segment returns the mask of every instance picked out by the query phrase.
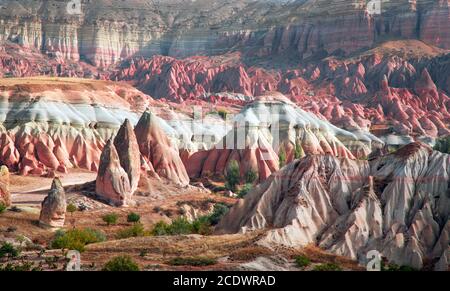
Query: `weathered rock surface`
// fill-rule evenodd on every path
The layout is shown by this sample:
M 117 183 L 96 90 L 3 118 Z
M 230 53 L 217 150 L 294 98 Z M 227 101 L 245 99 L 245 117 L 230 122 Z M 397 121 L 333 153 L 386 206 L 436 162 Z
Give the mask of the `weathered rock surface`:
M 194 178 L 216 174 L 221 175 L 225 174 L 231 161 L 237 161 L 243 178 L 247 172 L 252 171 L 258 174 L 261 182 L 279 169 L 279 154 L 283 151 L 286 163 L 306 155 L 323 154 L 354 159 L 358 157 L 365 157 L 372 151 L 372 147 L 381 146 L 382 142 L 374 136 L 367 132 L 359 131 L 352 133 L 338 128 L 301 109 L 280 94 L 272 94 L 259 97 L 252 103 L 246 106 L 234 119 L 234 128 L 212 149 L 208 151 L 198 151 L 184 161 L 190 177 Z
M 125 1 L 116 0 L 83 2 L 81 14 L 68 14 L 66 1 L 33 1 L 21 0 L 3 3 L 0 18 L 4 22 L 0 31 L 0 40 L 7 40 L 70 60 L 85 60 L 97 66 L 106 66 L 135 54 L 149 56 L 156 54 L 176 56 L 189 56 L 225 52 L 237 47 L 250 56 L 264 56 L 293 53 L 302 59 L 333 53 L 347 54 L 372 46 L 381 39 L 396 37 L 407 39 L 419 39 L 444 48 L 450 48 L 448 19 L 449 13 L 448 1 L 430 0 L 414 1 L 393 1 L 383 4 L 382 15 L 370 15 L 363 1 L 291 1 L 287 4 L 283 1 L 255 1 L 243 0 L 219 1 L 203 0 L 188 2 L 182 0 L 160 1 L 147 1 L 143 0 Z
M 111 139 L 106 144 L 102 152 L 100 159 L 100 163 L 98 171 L 98 175 L 96 181 L 96 186 L 95 190 L 97 195 L 108 202 L 116 206 L 128 206 L 132 200 L 132 191 L 128 173 L 122 168 L 118 153 Z
M 114 139 L 114 145 L 118 153 L 119 157 L 120 163 L 122 167 L 128 175 L 129 180 L 130 184 L 131 193 L 134 193 L 138 187 L 141 170 L 141 158 L 138 143 L 135 135 L 133 126 L 127 118 L 124 123 L 120 128 L 117 134 Z
M 229 233 L 266 228 L 270 228 L 261 243 L 294 246 L 302 246 L 313 243 L 337 254 L 347 256 L 364 262 L 368 251 L 377 250 L 392 262 L 421 269 L 425 260 L 434 260 L 446 263 L 445 253 L 448 252 L 450 199 L 448 195 L 450 176 L 450 156 L 433 151 L 422 143 L 413 143 L 402 148 L 395 153 L 382 156 L 370 161 L 354 161 L 349 159 L 322 155 L 310 156 L 295 161 L 270 177 L 234 206 L 218 225 L 219 231 Z
M 189 179 L 184 165 L 178 153 L 174 148 L 170 140 L 161 128 L 158 118 L 154 114 L 149 111 L 145 111 L 135 127 L 135 132 L 141 155 L 142 155 L 145 163 L 148 167 L 148 170 L 155 173 L 161 177 L 169 180 L 177 184 L 185 186 L 189 184 Z
M 66 197 L 64 189 L 61 182 L 58 177 L 53 180 L 51 188 L 47 196 L 42 203 L 41 208 L 39 223 L 42 227 L 57 228 L 61 228 L 64 226 L 66 210 L 67 207 L 66 202 Z
M 12 202 L 11 198 L 11 194 L 9 188 L 10 180 L 10 176 L 9 171 L 7 167 L 3 165 L 0 169 L 0 203 L 4 205 L 5 206 L 10 206 Z

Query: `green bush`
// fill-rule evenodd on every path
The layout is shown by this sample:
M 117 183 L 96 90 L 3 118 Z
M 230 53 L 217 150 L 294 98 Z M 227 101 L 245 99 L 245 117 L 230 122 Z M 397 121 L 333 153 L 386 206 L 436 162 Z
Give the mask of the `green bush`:
M 83 252 L 86 245 L 88 244 L 100 242 L 107 240 L 105 236 L 102 232 L 87 228 L 85 229 L 73 229 L 66 231 L 59 230 L 55 233 L 55 237 L 50 246 L 55 249 L 77 250 Z
M 193 227 L 191 223 L 185 218 L 181 217 L 173 220 L 171 226 L 170 224 L 169 232 L 172 236 L 173 235 L 189 234 L 193 233 Z
M 119 239 L 123 239 L 133 237 L 140 237 L 145 236 L 146 232 L 145 233 L 144 226 L 140 223 L 136 223 L 132 226 L 122 230 L 117 233 L 117 238 Z
M 10 257 L 14 258 L 19 256 L 20 254 L 20 250 L 16 248 L 11 244 L 6 242 L 4 242 L 0 248 L 0 258 L 6 257 Z
M 245 180 L 247 184 L 253 184 L 258 178 L 258 173 L 256 172 L 251 169 L 245 174 Z
M 285 150 L 283 146 L 281 146 L 279 152 L 279 167 L 281 168 L 285 166 L 286 164 L 286 163 L 287 157 L 286 159 L 286 154 Z
M 7 208 L 5 204 L 0 202 L 0 214 L 4 212 L 4 210 L 5 212 Z
M 170 234 L 169 231 L 170 225 L 163 221 L 159 221 L 161 222 L 156 223 L 153 228 L 151 232 L 152 235 L 157 236 L 169 235 Z
M 72 213 L 76 212 L 78 210 L 77 206 L 71 203 L 72 204 L 68 204 L 66 208 L 67 212 Z
M 119 256 L 112 259 L 106 263 L 102 270 L 105 271 L 115 271 L 113 272 L 122 271 L 139 271 L 139 267 L 130 256 Z
M 253 186 L 252 184 L 245 184 L 241 190 L 239 191 L 238 196 L 239 198 L 243 198 L 252 190 Z
M 168 262 L 169 265 L 176 266 L 206 266 L 213 265 L 217 263 L 217 260 L 213 259 L 214 258 L 198 257 L 191 257 L 185 258 L 180 257 L 172 259 Z
M 209 235 L 212 233 L 210 220 L 209 217 L 210 216 L 202 216 L 195 220 L 192 224 L 194 233 L 202 235 Z
M 140 216 L 139 214 L 132 212 L 128 214 L 127 218 L 127 222 L 134 223 L 139 222 L 141 217 Z
M 237 161 L 233 160 L 234 161 L 231 161 L 228 167 L 226 175 L 226 180 L 225 187 L 229 190 L 235 192 L 240 180 L 240 170 L 239 165 Z
M 119 216 L 115 213 L 110 213 L 102 216 L 102 220 L 109 226 L 109 225 L 113 225 L 117 223 L 118 217 Z
M 334 263 L 324 263 L 326 264 L 321 264 L 314 267 L 314 271 L 342 271 L 342 268 L 338 265 Z
M 213 213 L 209 216 L 209 220 L 211 225 L 215 225 L 219 223 L 220 219 L 229 211 L 229 207 L 226 205 L 222 203 L 217 203 L 219 204 L 215 204 L 214 207 Z
M 301 255 L 300 255 L 296 257 L 295 258 L 295 262 L 297 266 L 297 267 L 302 268 L 307 267 L 311 262 L 309 258 L 305 256 Z

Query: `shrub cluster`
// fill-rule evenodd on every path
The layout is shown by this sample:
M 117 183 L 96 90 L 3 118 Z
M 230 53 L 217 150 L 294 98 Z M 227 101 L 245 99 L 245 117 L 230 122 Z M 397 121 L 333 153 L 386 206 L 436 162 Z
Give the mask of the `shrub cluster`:
M 130 256 L 119 256 L 112 259 L 105 264 L 102 270 L 103 271 L 111 271 L 115 272 L 122 271 L 140 271 L 139 267 Z
M 106 239 L 105 235 L 102 232 L 88 228 L 84 229 L 72 229 L 67 231 L 59 230 L 55 233 L 55 237 L 50 246 L 55 249 L 77 250 L 83 252 L 87 244 L 95 243 L 105 241 Z

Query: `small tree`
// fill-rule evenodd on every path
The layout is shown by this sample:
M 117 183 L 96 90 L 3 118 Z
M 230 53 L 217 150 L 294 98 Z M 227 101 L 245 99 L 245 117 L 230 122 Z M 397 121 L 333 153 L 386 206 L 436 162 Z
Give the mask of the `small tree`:
M 237 188 L 235 187 L 239 184 L 240 176 L 240 170 L 238 162 L 234 160 L 232 160 L 229 165 L 227 170 L 226 177 L 226 182 L 225 187 L 229 190 L 235 192 Z
M 245 184 L 239 192 L 238 196 L 239 198 L 243 198 L 252 190 L 253 186 L 252 184 Z
M 252 169 L 251 169 L 245 174 L 245 178 L 246 184 L 253 184 L 258 178 L 258 174 Z
M 139 214 L 132 212 L 128 214 L 127 218 L 127 222 L 134 223 L 139 222 L 141 217 L 140 216 Z
M 107 214 L 106 213 L 103 217 L 102 215 L 102 220 L 106 223 L 107 223 L 108 226 L 116 224 L 118 219 L 118 215 L 115 213 L 111 213 Z
M 7 208 L 5 204 L 1 202 L 0 203 L 0 214 L 4 212 Z
M 302 145 L 298 142 L 296 142 L 295 149 L 295 159 L 299 159 L 305 156 L 305 155 Z
M 280 146 L 279 155 L 279 167 L 281 168 L 285 166 L 286 164 L 286 160 L 287 160 L 286 156 L 286 152 L 283 146 L 281 148 Z

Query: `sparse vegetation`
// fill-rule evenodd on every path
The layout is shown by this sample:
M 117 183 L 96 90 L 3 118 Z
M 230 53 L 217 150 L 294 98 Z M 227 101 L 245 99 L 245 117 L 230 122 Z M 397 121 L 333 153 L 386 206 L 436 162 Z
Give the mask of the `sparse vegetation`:
M 117 233 L 117 238 L 119 239 L 123 239 L 133 237 L 140 237 L 144 236 L 148 234 L 145 230 L 143 225 L 140 223 L 134 223 L 133 226 L 127 228 L 122 230 Z
M 450 136 L 445 136 L 447 137 L 443 137 L 436 140 L 436 143 L 434 147 L 434 150 L 444 153 L 450 154 Z
M 320 264 L 315 266 L 313 270 L 316 271 L 342 271 L 342 268 L 338 265 L 334 263 L 326 263 L 324 264 Z
M 0 214 L 6 211 L 7 208 L 5 204 L 0 202 Z
M 246 184 L 251 184 L 255 183 L 255 182 L 258 178 L 258 173 L 255 171 L 251 169 L 245 174 L 245 180 Z
M 225 187 L 229 190 L 233 192 L 236 192 L 240 179 L 240 170 L 239 165 L 237 161 L 233 160 L 234 161 L 231 161 L 228 167 L 226 175 L 226 180 Z
M 86 245 L 88 244 L 100 242 L 107 240 L 105 236 L 102 232 L 87 228 L 85 229 L 73 229 L 66 231 L 59 230 L 55 233 L 55 237 L 50 246 L 55 249 L 76 250 L 83 252 Z
M 217 260 L 212 258 L 202 257 L 189 257 L 185 258 L 179 257 L 177 258 L 171 259 L 168 263 L 169 265 L 176 266 L 206 266 L 213 265 L 217 263 Z
M 208 216 L 203 216 L 199 218 L 192 223 L 193 229 L 196 234 L 205 235 L 209 235 L 212 233 L 211 224 Z
M 226 120 L 228 113 L 225 109 L 219 109 L 217 112 L 220 117 L 225 120 Z
M 16 272 L 20 272 L 39 271 L 43 271 L 42 267 L 40 265 L 36 266 L 31 262 L 20 262 L 19 264 L 15 264 L 9 263 L 0 267 L 0 272 L 11 271 Z
M 67 212 L 72 214 L 73 213 L 77 211 L 78 210 L 77 206 L 71 203 L 67 205 L 66 210 Z
M 238 194 L 238 198 L 243 198 L 252 190 L 253 186 L 252 184 L 245 184 L 241 189 Z
M 116 224 L 118 220 L 118 215 L 115 213 L 110 213 L 102 216 L 102 220 L 106 223 L 107 223 L 108 226 Z
M 229 207 L 226 205 L 222 203 L 218 203 L 214 205 L 214 209 L 212 214 L 209 216 L 209 220 L 211 224 L 212 225 L 216 225 L 225 214 L 229 211 Z
M 285 166 L 286 164 L 286 160 L 287 160 L 286 156 L 286 152 L 283 146 L 281 146 L 279 152 L 278 157 L 279 155 L 279 167 L 281 168 Z
M 298 268 L 304 268 L 310 265 L 311 263 L 310 259 L 307 257 L 303 255 L 300 255 L 295 257 L 295 262 Z
M 12 245 L 12 244 L 5 242 L 4 242 L 0 248 L 0 258 L 7 257 L 9 257 L 14 258 L 19 256 L 20 254 L 20 250 Z
M 295 154 L 294 152 L 295 158 L 295 159 L 299 159 L 305 156 L 305 155 L 302 145 L 298 142 L 296 142 L 295 149 Z
M 102 270 L 105 271 L 111 271 L 115 272 L 120 271 L 140 271 L 139 267 L 130 256 L 119 256 L 112 259 L 106 263 Z
M 139 214 L 132 212 L 128 214 L 127 218 L 127 222 L 134 223 L 139 222 L 141 218 Z
M 388 264 L 386 267 L 385 263 L 382 262 L 381 266 L 381 270 L 384 271 L 407 271 L 405 272 L 418 271 L 414 268 L 409 266 L 405 266 L 405 265 L 400 266 L 396 264 Z
M 234 261 L 250 261 L 262 256 L 267 256 L 269 255 L 273 252 L 267 248 L 259 246 L 250 246 L 248 247 L 240 248 L 230 254 L 230 259 Z
M 170 224 L 168 224 L 162 221 L 158 222 L 153 228 L 151 232 L 151 234 L 156 236 L 167 235 L 174 235 L 189 234 L 193 233 L 193 228 L 192 224 L 186 219 L 184 218 L 177 218 Z

